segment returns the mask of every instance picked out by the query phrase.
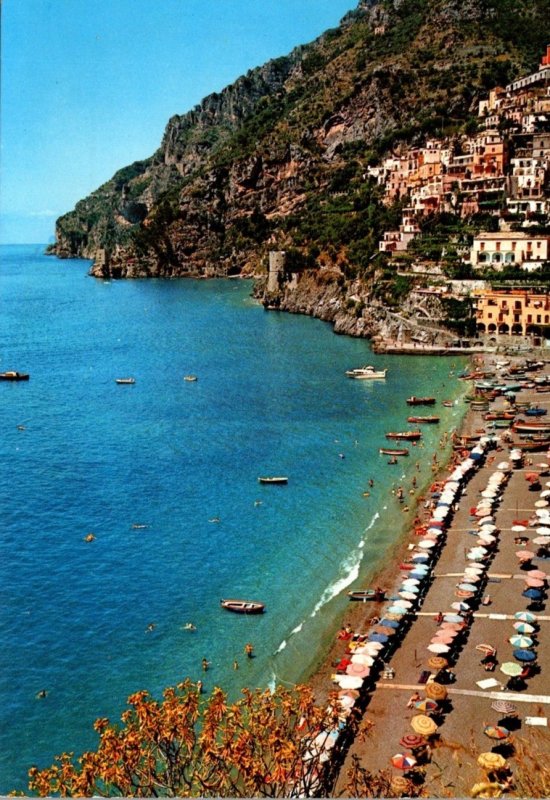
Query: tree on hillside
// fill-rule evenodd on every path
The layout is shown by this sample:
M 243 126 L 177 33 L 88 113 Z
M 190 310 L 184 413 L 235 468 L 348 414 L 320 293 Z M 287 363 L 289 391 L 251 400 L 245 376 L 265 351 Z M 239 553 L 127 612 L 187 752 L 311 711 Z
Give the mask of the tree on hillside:
M 120 795 L 141 797 L 174 796 L 258 796 L 275 797 L 288 796 L 294 791 L 301 796 L 326 796 L 328 775 L 319 758 L 324 733 L 338 728 L 337 715 L 329 708 L 316 707 L 311 688 L 297 685 L 292 691 L 279 687 L 273 692 L 243 690 L 243 698 L 230 704 L 223 690 L 216 687 L 208 698 L 202 698 L 195 683 L 188 680 L 164 691 L 162 702 L 158 702 L 145 690 L 128 697 L 129 708 L 121 716 L 122 725 L 111 724 L 107 718 L 97 719 L 94 726 L 100 737 L 98 748 L 75 759 L 73 753 L 64 753 L 56 757 L 53 765 L 45 769 L 31 768 L 29 788 L 41 796 L 57 794 L 63 797 Z

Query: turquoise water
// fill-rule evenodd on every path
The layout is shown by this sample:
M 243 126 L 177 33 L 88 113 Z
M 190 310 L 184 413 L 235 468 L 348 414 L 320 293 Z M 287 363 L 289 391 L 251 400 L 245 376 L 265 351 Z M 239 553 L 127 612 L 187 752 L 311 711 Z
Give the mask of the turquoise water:
M 26 788 L 26 771 L 30 765 L 48 766 L 57 752 L 90 748 L 97 742 L 91 723 L 98 716 L 117 718 L 129 693 L 145 687 L 156 694 L 188 675 L 236 693 L 243 685 L 265 686 L 274 681 L 295 682 L 312 667 L 347 603 L 344 590 L 381 563 L 401 532 L 404 517 L 390 488 L 411 478 L 418 453 L 424 481 L 429 480 L 431 457 L 443 429 L 455 426 L 463 407 L 437 408 L 443 425 L 424 427 L 425 446 L 393 467 L 378 452 L 387 430 L 406 428 L 407 395 L 431 393 L 444 400 L 463 391 L 449 371 L 462 369 L 463 360 L 372 356 L 367 341 L 335 336 L 329 325 L 309 318 L 266 312 L 250 298 L 251 283 L 238 281 L 99 282 L 87 276 L 88 261 L 61 261 L 43 256 L 41 246 L 3 247 L 0 280 L 0 368 L 30 372 L 29 383 L 0 383 L 1 464 L 0 497 L 2 516 L 0 577 L 2 589 L 0 706 L 2 717 L 0 749 L 0 792 Z M 220 610 L 220 597 L 260 598 L 268 608 L 262 617 L 239 617 Z M 386 381 L 361 382 L 345 379 L 344 370 L 365 363 L 389 367 Z M 258 475 L 288 474 L 288 486 L 259 486 Z M 114 378 L 134 375 L 135 386 L 117 386 Z M 254 643 L 256 658 L 246 659 L 242 650 L 247 641 Z M 370 476 L 376 480 L 369 497 L 362 497 Z M 203 656 L 212 662 L 206 675 L 200 670 Z M 189 372 L 199 376 L 196 384 L 182 381 Z M 197 625 L 195 633 L 182 629 L 187 620 Z M 35 699 L 42 688 L 48 697 Z

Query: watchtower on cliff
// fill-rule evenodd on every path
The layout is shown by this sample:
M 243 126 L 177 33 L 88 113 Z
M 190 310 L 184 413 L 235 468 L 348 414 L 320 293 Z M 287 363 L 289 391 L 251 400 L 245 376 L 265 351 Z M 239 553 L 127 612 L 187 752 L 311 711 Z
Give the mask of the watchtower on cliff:
M 286 251 L 269 251 L 269 257 L 267 291 L 269 293 L 277 293 L 282 285 L 286 264 Z

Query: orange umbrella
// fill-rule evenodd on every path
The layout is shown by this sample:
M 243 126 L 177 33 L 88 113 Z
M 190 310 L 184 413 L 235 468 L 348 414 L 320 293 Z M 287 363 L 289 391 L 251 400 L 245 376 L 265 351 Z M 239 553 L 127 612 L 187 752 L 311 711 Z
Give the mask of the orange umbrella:
M 413 717 L 410 722 L 411 726 L 415 732 L 421 734 L 419 735 L 428 736 L 432 735 L 437 732 L 438 727 L 432 719 L 425 715 L 421 714 Z
M 427 665 L 435 669 L 442 669 L 448 666 L 448 660 L 441 656 L 433 656 L 428 660 Z
M 432 682 L 427 684 L 424 691 L 427 697 L 433 700 L 439 701 L 446 699 L 448 693 L 446 687 L 436 682 Z

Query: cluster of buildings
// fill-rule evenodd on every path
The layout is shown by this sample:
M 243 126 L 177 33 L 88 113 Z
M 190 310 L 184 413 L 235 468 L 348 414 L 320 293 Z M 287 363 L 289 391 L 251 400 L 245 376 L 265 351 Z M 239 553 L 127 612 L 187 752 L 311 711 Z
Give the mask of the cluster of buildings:
M 478 213 L 496 218 L 491 231 L 481 231 L 474 236 L 471 246 L 462 249 L 461 258 L 475 269 L 491 268 L 495 272 L 513 265 L 535 275 L 544 263 L 550 262 L 550 236 L 535 233 L 550 226 L 550 45 L 537 71 L 502 88 L 496 88 L 479 104 L 478 129 L 476 133 L 451 139 L 431 139 L 422 147 L 409 148 L 387 158 L 378 166 L 369 168 L 368 173 L 383 188 L 385 203 L 405 202 L 399 230 L 386 232 L 379 244 L 379 250 L 392 256 L 402 254 L 419 233 L 421 219 L 436 213 L 450 213 L 467 219 Z M 550 297 L 546 289 L 494 289 L 487 286 L 473 291 L 478 334 L 485 336 L 516 335 L 550 339 Z
M 526 269 L 535 269 L 548 259 L 549 237 L 529 235 L 532 225 L 549 224 L 550 209 L 550 45 L 537 71 L 503 88 L 494 89 L 479 105 L 479 132 L 452 139 L 431 139 L 422 147 L 409 148 L 400 154 L 386 158 L 379 166 L 369 168 L 368 173 L 383 187 L 385 202 L 406 201 L 400 230 L 386 232 L 379 246 L 380 251 L 393 255 L 406 250 L 411 240 L 420 232 L 419 221 L 428 215 L 444 212 L 466 217 L 481 213 L 495 216 L 498 220 L 499 234 L 482 233 L 474 241 L 470 256 L 473 267 L 491 265 L 497 269 L 511 263 Z

